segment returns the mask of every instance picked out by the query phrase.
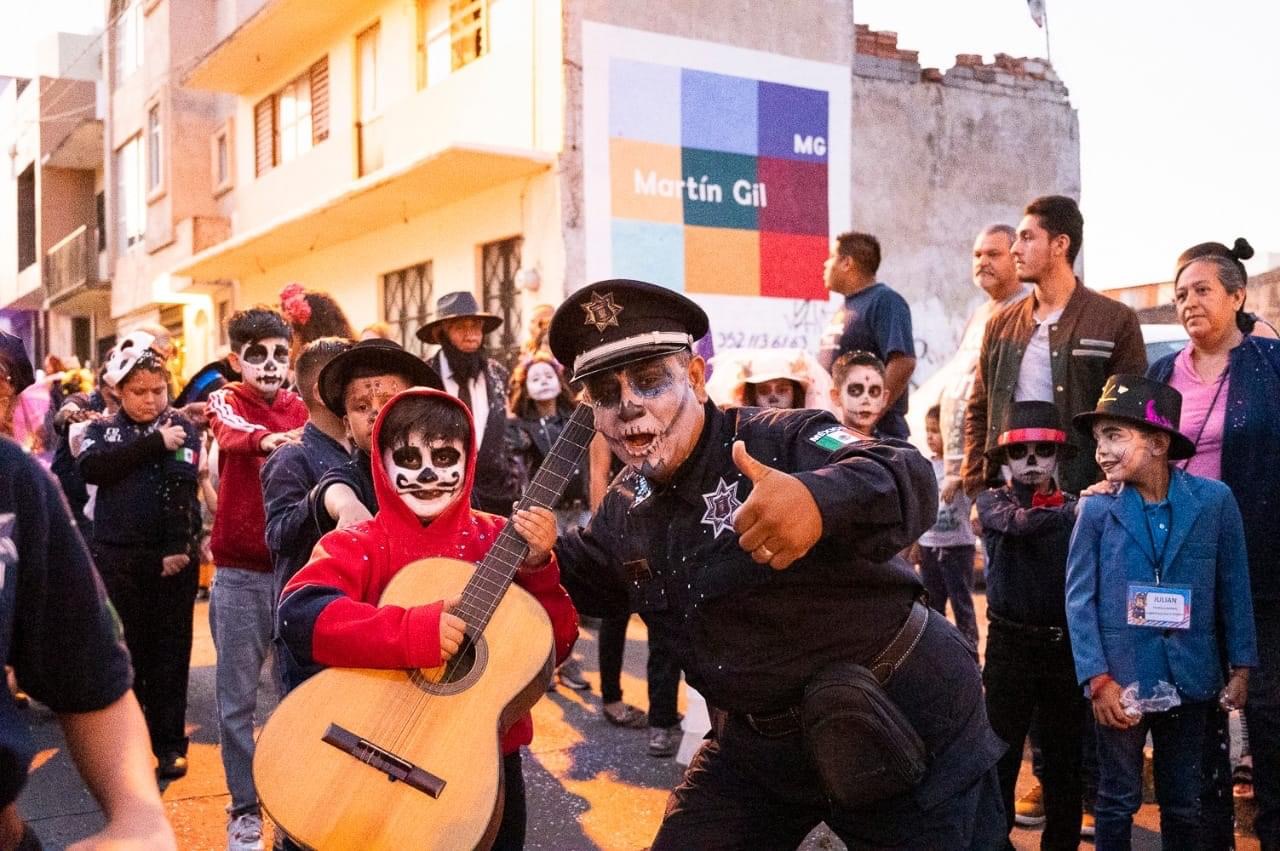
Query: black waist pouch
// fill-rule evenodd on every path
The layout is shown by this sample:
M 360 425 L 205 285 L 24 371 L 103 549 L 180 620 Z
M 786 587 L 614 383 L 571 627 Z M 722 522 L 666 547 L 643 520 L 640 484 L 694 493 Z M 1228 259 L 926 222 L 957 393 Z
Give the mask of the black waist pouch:
M 829 800 L 839 808 L 863 808 L 909 790 L 923 778 L 929 764 L 924 743 L 911 724 L 867 668 L 847 661 L 827 666 L 806 687 L 801 710 L 805 746 Z

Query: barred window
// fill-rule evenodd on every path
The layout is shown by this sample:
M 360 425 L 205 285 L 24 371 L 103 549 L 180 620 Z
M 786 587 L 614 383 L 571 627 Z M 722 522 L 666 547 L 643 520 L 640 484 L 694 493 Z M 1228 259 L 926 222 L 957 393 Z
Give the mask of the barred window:
M 427 322 L 432 297 L 433 285 L 431 260 L 382 275 L 383 305 L 383 319 L 394 331 L 396 339 L 405 349 L 425 356 L 427 345 L 416 338 L 416 331 Z

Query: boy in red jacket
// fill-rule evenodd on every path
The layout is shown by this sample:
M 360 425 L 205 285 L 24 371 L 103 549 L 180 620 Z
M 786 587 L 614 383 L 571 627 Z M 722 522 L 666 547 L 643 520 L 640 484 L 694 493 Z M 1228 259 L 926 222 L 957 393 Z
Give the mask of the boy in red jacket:
M 470 413 L 455 397 L 435 390 L 416 388 L 399 393 L 380 413 L 373 430 L 372 472 L 380 511 L 371 519 L 323 536 L 310 561 L 286 584 L 280 605 L 280 631 L 292 654 L 305 665 L 399 669 L 437 667 L 458 652 L 466 623 L 449 610 L 460 601 L 443 600 L 409 608 L 377 605 L 385 588 L 401 567 L 420 559 L 440 556 L 476 562 L 483 558 L 508 520 L 469 508 L 476 463 L 474 428 Z M 577 613 L 559 581 L 559 568 L 551 552 L 556 539 L 555 517 L 549 509 L 518 510 L 510 521 L 530 547 L 514 581 L 536 598 L 548 612 L 553 628 L 557 664 L 567 657 L 577 636 Z M 525 800 L 519 748 L 532 742 L 532 719 L 526 713 L 502 737 L 505 806 L 494 850 L 523 848 L 525 825 Z
M 252 776 L 253 728 L 259 678 L 271 644 L 275 611 L 273 570 L 265 536 L 265 514 L 259 474 L 267 455 L 278 446 L 298 440 L 309 415 L 303 399 L 283 388 L 289 364 L 290 330 L 282 315 L 269 309 L 259 307 L 235 313 L 226 324 L 231 346 L 229 362 L 244 378 L 212 393 L 206 409 L 218 447 L 219 497 L 210 546 L 217 569 L 210 597 L 210 627 L 217 655 L 216 688 L 222 760 L 231 796 L 227 851 L 262 851 L 260 810 Z

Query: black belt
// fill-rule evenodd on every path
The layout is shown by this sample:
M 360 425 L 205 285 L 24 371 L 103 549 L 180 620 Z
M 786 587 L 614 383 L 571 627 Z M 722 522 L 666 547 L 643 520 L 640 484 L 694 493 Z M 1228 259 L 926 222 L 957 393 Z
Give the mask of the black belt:
M 918 601 L 913 603 L 908 616 L 891 641 L 874 659 L 868 667 L 882 686 L 887 685 L 893 675 L 909 656 L 923 635 L 929 619 L 929 608 Z M 749 726 L 761 735 L 770 738 L 778 738 L 799 732 L 802 728 L 800 706 L 793 706 L 779 712 L 769 713 L 739 713 Z
M 996 615 L 988 610 L 988 618 L 992 625 L 998 629 L 1054 643 L 1061 642 L 1066 638 L 1067 632 L 1065 628 L 1057 626 L 1043 626 L 1023 624 Z

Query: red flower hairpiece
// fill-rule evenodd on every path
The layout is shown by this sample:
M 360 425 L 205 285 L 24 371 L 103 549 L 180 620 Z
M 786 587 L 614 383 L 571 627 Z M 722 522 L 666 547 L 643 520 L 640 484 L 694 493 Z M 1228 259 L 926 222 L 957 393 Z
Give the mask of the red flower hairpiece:
M 304 287 L 300 283 L 294 282 L 289 284 L 282 290 L 280 295 L 282 307 L 292 324 L 299 326 L 305 325 L 311 317 L 311 307 L 306 299 Z

